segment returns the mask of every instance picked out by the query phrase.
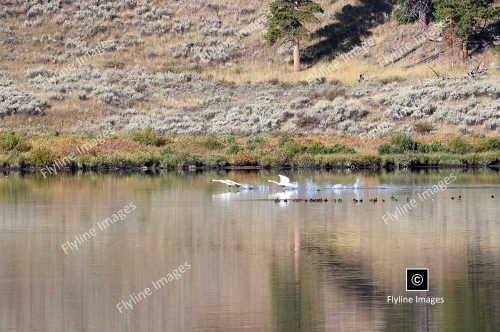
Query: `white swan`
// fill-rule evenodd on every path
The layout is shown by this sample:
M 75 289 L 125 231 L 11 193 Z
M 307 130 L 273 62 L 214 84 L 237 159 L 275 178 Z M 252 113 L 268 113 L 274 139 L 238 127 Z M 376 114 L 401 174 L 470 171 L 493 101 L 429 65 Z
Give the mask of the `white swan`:
M 362 180 L 358 177 L 355 182 L 353 186 L 353 188 L 357 188 L 356 189 L 361 187 L 362 185 Z
M 277 184 L 278 185 L 285 188 L 291 188 L 295 189 L 298 187 L 297 183 L 291 183 L 289 178 L 283 175 L 278 175 L 280 179 L 280 182 L 277 182 L 272 180 L 268 180 L 268 182 Z
M 231 188 L 233 187 L 240 188 L 240 187 L 248 190 L 252 190 L 253 189 L 253 185 L 245 184 L 241 184 L 231 180 L 225 179 L 227 180 L 222 180 L 212 179 L 212 182 L 217 182 L 222 183 L 226 185 Z
M 238 187 L 236 188 L 242 187 L 242 184 L 235 182 L 231 180 L 225 179 L 227 180 L 222 180 L 212 179 L 212 182 L 217 182 L 222 183 L 228 186 L 229 187 Z

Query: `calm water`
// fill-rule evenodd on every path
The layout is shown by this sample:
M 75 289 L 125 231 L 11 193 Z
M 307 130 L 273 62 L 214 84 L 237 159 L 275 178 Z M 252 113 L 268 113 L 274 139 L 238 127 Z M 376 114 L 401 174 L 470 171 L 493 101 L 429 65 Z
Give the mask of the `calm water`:
M 299 172 L 286 174 L 301 185 L 300 190 L 284 193 L 275 186 L 268 186 L 267 179 L 277 177 L 276 173 L 263 172 L 163 174 L 155 175 L 64 174 L 48 179 L 35 175 L 11 174 L 0 179 L 0 331 L 500 331 L 500 174 L 489 171 L 455 173 L 457 178 L 448 189 L 422 201 L 418 195 L 450 174 L 445 170 L 419 173 L 385 173 Z M 430 272 L 430 292 L 405 292 L 405 271 L 406 267 L 427 267 Z M 443 297 L 445 304 L 387 304 L 389 295 Z M 211 178 L 227 178 L 246 183 L 261 183 L 262 187 L 252 191 L 230 192 L 223 186 L 211 182 Z M 160 288 L 155 290 L 152 284 L 186 262 L 191 267 Z M 96 231 L 76 249 L 64 251 L 61 244 L 89 231 L 93 226 Z M 407 203 L 408 198 L 416 200 L 417 205 L 385 224 L 382 217 Z M 363 189 L 315 190 L 335 184 L 352 184 L 357 177 L 363 177 Z M 118 310 L 116 304 L 142 292 L 143 296 L 129 309 Z M 101 230 L 97 224 L 119 212 L 123 218 Z M 293 198 L 328 198 L 328 203 L 292 202 Z M 277 196 L 291 200 L 287 203 L 272 201 Z M 353 198 L 363 199 L 363 203 L 353 204 Z M 132 203 L 136 209 L 122 211 Z M 376 197 L 379 202 L 371 203 L 368 199 Z M 143 295 L 148 286 L 152 292 Z M 333 203 L 340 197 L 343 203 Z

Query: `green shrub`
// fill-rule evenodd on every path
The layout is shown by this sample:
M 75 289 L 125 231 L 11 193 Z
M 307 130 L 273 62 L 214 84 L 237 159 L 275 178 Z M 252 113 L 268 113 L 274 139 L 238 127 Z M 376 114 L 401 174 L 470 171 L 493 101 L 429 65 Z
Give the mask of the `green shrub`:
M 161 151 L 160 155 L 163 156 L 161 157 L 170 155 L 174 154 L 174 152 L 172 148 L 170 147 L 166 147 Z
M 458 137 L 452 139 L 448 145 L 450 149 L 450 152 L 460 154 L 471 152 L 473 148 L 471 144 L 467 142 L 464 138 Z
M 306 151 L 311 154 L 313 155 L 324 154 L 330 154 L 329 149 L 322 144 L 318 143 L 316 143 L 307 147 Z
M 0 152 L 8 153 L 10 151 L 16 149 L 21 152 L 28 152 L 31 148 L 31 144 L 23 137 L 19 135 L 12 131 L 8 131 L 6 132 L 0 132 Z
M 213 135 L 200 139 L 200 144 L 204 147 L 210 150 L 218 150 L 222 148 L 223 148 L 224 145 L 220 142 L 218 138 Z
M 306 147 L 302 145 L 294 140 L 290 140 L 285 142 L 284 142 L 280 150 L 287 155 L 288 158 L 292 158 L 293 156 L 306 150 Z
M 424 146 L 428 147 L 428 151 L 424 151 L 427 152 L 445 152 L 449 150 L 447 146 L 444 144 L 440 142 L 433 142 Z
M 148 128 L 148 129 L 137 130 L 130 133 L 129 135 L 132 140 L 137 143 L 150 146 L 161 146 L 166 143 L 165 142 L 164 138 L 157 134 L 157 132 L 152 129 Z
M 250 151 L 254 151 L 257 150 L 257 145 L 255 144 L 250 144 L 246 146 L 246 149 Z
M 342 144 L 335 144 L 329 147 L 326 147 L 318 142 L 307 147 L 306 151 L 311 154 L 315 155 L 324 154 L 348 153 L 355 153 L 355 150 Z
M 387 143 L 386 143 L 379 145 L 378 150 L 379 154 L 390 154 L 391 152 L 391 144 Z
M 9 165 L 10 166 L 20 166 L 22 163 L 23 165 L 24 160 L 23 156 L 19 150 L 15 149 L 13 149 L 6 154 L 4 161 L 4 163 Z
M 491 137 L 489 138 L 485 138 L 480 140 L 477 145 L 477 150 L 480 152 L 495 151 L 499 151 L 500 149 L 500 138 L 497 138 Z
M 279 138 L 278 142 L 278 146 L 281 147 L 287 143 L 287 142 L 294 141 L 288 134 L 287 134 L 283 135 L 283 136 Z
M 392 137 L 391 142 L 391 146 L 392 153 L 401 153 L 417 151 L 419 147 L 419 142 L 415 141 L 405 134 L 397 134 Z
M 235 144 L 231 145 L 228 149 L 228 153 L 232 155 L 237 153 L 241 150 L 239 146 Z
M 79 168 L 80 167 L 95 167 L 99 166 L 99 158 L 93 155 L 85 154 L 86 155 L 81 155 L 77 156 L 75 161 Z
M 233 135 L 229 135 L 224 138 L 224 143 L 227 144 L 235 144 L 237 140 L 235 136 Z
M 57 160 L 57 155 L 50 149 L 46 147 L 36 147 L 29 152 L 26 156 L 26 160 L 25 161 L 27 165 L 37 167 L 41 167 L 53 164 Z
M 183 166 L 184 162 L 184 161 L 181 156 L 180 156 L 176 154 L 167 154 L 162 156 L 161 164 L 163 167 L 170 168 L 177 168 Z
M 302 154 L 296 155 L 293 159 L 293 166 L 299 168 L 313 168 L 318 167 L 320 166 L 320 162 L 315 159 L 314 155 L 306 153 L 307 154 Z
M 266 140 L 264 137 L 260 136 L 250 136 L 246 141 L 247 146 L 246 147 L 247 150 L 253 151 L 257 150 L 258 146 L 263 144 L 267 141 Z
M 260 156 L 258 161 L 259 165 L 263 166 L 264 167 L 281 167 L 288 166 L 290 162 L 290 159 L 283 151 L 279 150 L 275 150 L 273 151 L 268 152 L 270 153 L 265 153 Z
M 251 136 L 246 140 L 247 144 L 252 145 L 262 144 L 265 143 L 266 139 L 264 137 L 260 136 Z
M 217 155 L 213 155 L 215 156 L 209 156 L 202 159 L 202 164 L 208 167 L 223 167 L 227 164 L 227 160 L 225 157 Z

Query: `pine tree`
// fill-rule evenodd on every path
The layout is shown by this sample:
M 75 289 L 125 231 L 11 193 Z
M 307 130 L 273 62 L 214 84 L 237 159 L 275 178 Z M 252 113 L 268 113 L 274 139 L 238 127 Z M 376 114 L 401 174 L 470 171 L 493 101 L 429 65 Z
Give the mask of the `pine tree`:
M 422 27 L 425 28 L 427 25 L 427 17 L 428 13 L 430 13 L 432 5 L 431 0 L 398 0 L 400 7 L 396 12 L 396 16 L 398 20 L 404 23 L 412 22 L 418 19 Z
M 310 39 L 310 33 L 305 26 L 306 24 L 319 22 L 315 14 L 324 12 L 319 4 L 309 0 L 276 0 L 270 3 L 270 12 L 268 16 L 268 28 L 265 38 L 268 43 L 273 46 L 277 41 L 292 42 L 294 47 L 294 72 L 300 71 L 300 43 Z
M 494 0 L 433 0 L 435 7 L 435 15 L 438 20 L 446 21 L 450 30 L 460 39 L 462 45 L 463 59 L 466 59 L 468 55 L 468 49 L 471 36 L 481 31 L 491 19 L 498 19 L 500 11 L 500 7 L 496 4 Z

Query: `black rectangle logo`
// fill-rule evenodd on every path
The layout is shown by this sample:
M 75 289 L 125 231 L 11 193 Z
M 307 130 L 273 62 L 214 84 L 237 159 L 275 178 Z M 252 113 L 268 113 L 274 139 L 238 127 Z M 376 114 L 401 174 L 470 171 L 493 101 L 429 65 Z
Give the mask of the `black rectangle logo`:
M 429 268 L 406 268 L 406 291 L 429 291 Z

